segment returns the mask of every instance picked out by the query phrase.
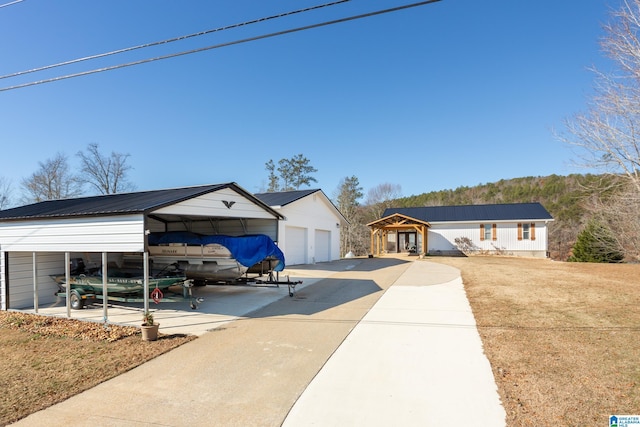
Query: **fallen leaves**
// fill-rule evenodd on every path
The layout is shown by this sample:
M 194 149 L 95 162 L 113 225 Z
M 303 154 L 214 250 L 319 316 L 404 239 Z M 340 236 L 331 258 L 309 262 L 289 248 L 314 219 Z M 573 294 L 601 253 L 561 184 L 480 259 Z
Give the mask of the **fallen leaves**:
M 0 311 L 0 327 L 19 329 L 33 334 L 45 336 L 66 337 L 88 341 L 104 341 L 111 342 L 140 333 L 139 328 L 83 321 L 63 318 L 51 317 L 19 312 Z

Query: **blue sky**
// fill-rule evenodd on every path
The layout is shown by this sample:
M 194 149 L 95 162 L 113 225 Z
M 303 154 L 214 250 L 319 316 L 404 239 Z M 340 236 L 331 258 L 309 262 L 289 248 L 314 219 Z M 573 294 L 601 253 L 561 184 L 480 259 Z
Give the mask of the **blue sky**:
M 11 181 L 17 196 L 20 182 L 38 169 L 38 164 L 60 153 L 68 155 L 71 168 L 78 167 L 77 152 L 96 142 L 103 153 L 129 153 L 130 178 L 139 190 L 156 189 L 234 181 L 252 193 L 267 187 L 266 162 L 303 154 L 317 170 L 315 187 L 332 197 L 344 177 L 356 176 L 365 192 L 382 183 L 400 184 L 404 196 L 519 177 L 585 172 L 572 166 L 573 153 L 553 135 L 565 119 L 584 110 L 593 85 L 592 65 L 606 66 L 598 44 L 611 7 L 617 7 L 620 0 L 582 1 L 445 0 L 429 5 L 125 68 L 0 93 L 0 176 Z M 0 8 L 0 71 L 1 75 L 256 19 L 330 1 L 168 0 L 27 0 Z M 316 11 L 15 78 L 0 79 L 0 88 L 72 73 L 233 41 L 411 3 L 407 0 L 352 1 Z

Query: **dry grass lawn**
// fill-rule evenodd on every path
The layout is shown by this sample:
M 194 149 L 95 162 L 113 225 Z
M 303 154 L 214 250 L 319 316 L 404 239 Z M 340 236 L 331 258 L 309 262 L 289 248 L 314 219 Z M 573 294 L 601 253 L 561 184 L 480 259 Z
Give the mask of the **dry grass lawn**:
M 434 258 L 429 261 L 442 262 L 459 268 L 499 390 L 506 412 L 509 426 L 607 426 L 610 414 L 640 414 L 640 265 L 565 263 L 542 260 L 505 257 Z
M 5 425 L 47 407 L 131 369 L 194 338 L 189 336 L 160 336 L 156 342 L 142 341 L 139 329 L 112 325 L 107 330 L 101 324 L 33 315 L 24 313 L 0 311 L 0 418 L 0 425 Z

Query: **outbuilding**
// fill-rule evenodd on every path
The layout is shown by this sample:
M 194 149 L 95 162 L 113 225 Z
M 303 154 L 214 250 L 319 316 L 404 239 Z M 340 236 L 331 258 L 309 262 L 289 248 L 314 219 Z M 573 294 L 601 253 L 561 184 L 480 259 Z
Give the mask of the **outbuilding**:
M 259 193 L 254 195 L 259 199 L 282 215 L 283 219 L 279 221 L 278 233 L 280 237 L 279 246 L 284 253 L 288 265 L 303 264 L 312 264 L 340 259 L 340 230 L 348 224 L 347 220 L 321 189 L 309 189 L 279 192 Z
M 392 208 L 386 209 L 381 219 L 368 224 L 371 231 L 371 253 L 378 255 L 384 253 L 411 252 L 432 255 L 454 255 L 462 253 L 496 253 L 520 256 L 548 257 L 548 226 L 554 219 L 540 203 L 516 203 L 514 204 L 486 204 L 480 205 Z
M 148 265 L 148 234 L 155 232 L 186 231 L 204 234 L 224 234 L 234 236 L 249 234 L 264 234 L 278 242 L 278 223 L 283 216 L 235 183 L 218 184 L 47 201 L 0 211 L 0 309 L 34 309 L 37 313 L 39 305 L 55 302 L 57 286 L 50 276 L 68 271 L 71 254 L 79 253 L 91 258 L 104 266 L 125 257 L 138 259 L 141 265 Z

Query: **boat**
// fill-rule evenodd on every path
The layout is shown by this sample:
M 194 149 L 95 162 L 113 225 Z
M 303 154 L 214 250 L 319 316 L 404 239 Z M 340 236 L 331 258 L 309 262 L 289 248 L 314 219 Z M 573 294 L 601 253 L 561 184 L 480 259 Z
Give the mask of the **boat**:
M 109 268 L 106 284 L 108 295 L 137 295 L 144 293 L 144 279 L 143 270 L 139 268 Z M 103 295 L 103 276 L 100 269 L 86 269 L 83 258 L 72 258 L 71 263 L 71 273 L 70 278 L 71 290 L 81 294 Z M 148 280 L 150 290 L 158 289 L 163 290 L 175 285 L 180 285 L 187 279 L 183 271 L 175 263 L 153 273 Z M 65 292 L 67 283 L 65 273 L 50 276 L 58 285 L 61 292 Z
M 187 278 L 202 282 L 224 282 L 237 280 L 247 273 L 267 274 L 273 271 L 282 271 L 285 266 L 285 258 L 282 252 L 269 236 L 256 234 L 238 236 L 218 235 L 206 235 L 189 232 L 165 232 L 163 233 L 150 233 L 148 237 L 148 248 L 150 259 L 157 267 L 173 263 L 177 264 L 184 271 Z

